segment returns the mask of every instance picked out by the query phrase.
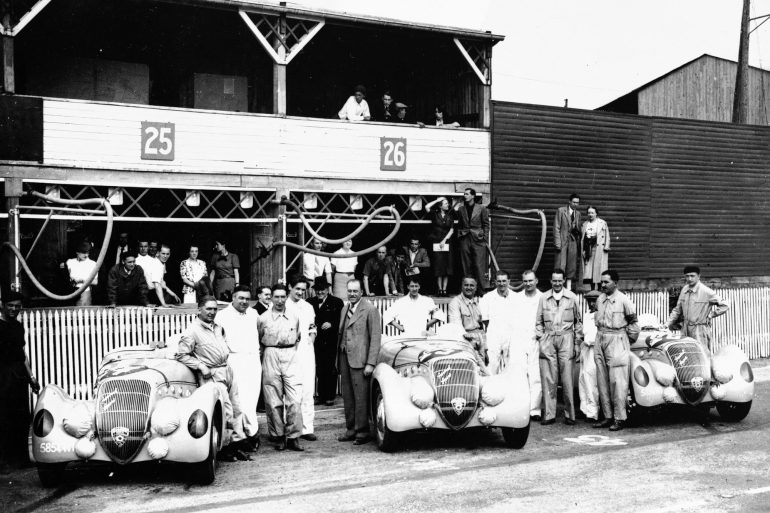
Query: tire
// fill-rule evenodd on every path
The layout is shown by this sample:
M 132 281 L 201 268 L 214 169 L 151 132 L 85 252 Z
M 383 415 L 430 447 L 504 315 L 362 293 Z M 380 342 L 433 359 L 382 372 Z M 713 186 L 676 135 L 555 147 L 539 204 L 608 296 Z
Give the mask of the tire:
M 37 463 L 37 468 L 39 479 L 43 487 L 50 488 L 59 486 L 63 482 L 64 473 L 67 463 L 63 462 L 61 463 Z
M 390 453 L 395 451 L 398 446 L 398 434 L 388 429 L 383 396 L 381 391 L 378 386 L 376 393 L 374 412 L 375 435 L 376 445 L 381 451 Z
M 716 405 L 717 411 L 722 419 L 729 422 L 738 422 L 744 419 L 748 414 L 751 408 L 752 400 L 745 403 L 727 402 L 718 402 Z
M 523 428 L 511 428 L 503 427 L 502 432 L 506 445 L 510 448 L 518 449 L 523 448 L 527 441 L 530 429 L 530 422 Z
M 219 428 L 216 422 L 212 422 L 209 440 L 209 453 L 206 459 L 198 463 L 193 463 L 191 470 L 191 478 L 195 483 L 203 485 L 208 485 L 214 482 L 216 473 L 217 461 L 217 449 L 220 437 Z

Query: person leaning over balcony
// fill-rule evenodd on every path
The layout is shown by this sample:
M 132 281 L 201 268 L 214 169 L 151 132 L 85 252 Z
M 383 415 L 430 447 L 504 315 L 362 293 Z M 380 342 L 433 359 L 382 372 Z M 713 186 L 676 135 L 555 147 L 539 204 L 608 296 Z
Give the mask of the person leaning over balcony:
M 207 276 L 207 270 L 206 263 L 202 260 L 198 259 L 199 249 L 195 244 L 189 247 L 189 257 L 180 263 L 180 275 L 184 284 L 183 289 L 183 303 L 193 303 L 197 304 L 198 295 L 202 296 L 208 294 L 199 294 L 198 290 L 208 290 L 208 285 L 204 283 Z
M 377 249 L 376 255 L 368 259 L 364 266 L 363 275 L 363 283 L 366 296 L 382 295 L 388 295 L 391 287 L 391 276 L 393 275 L 392 266 L 387 260 L 387 249 L 384 245 Z
M 0 313 L 0 473 L 7 473 L 8 466 L 24 467 L 29 464 L 27 439 L 30 424 L 29 397 L 29 386 L 37 394 L 41 387 L 32 372 L 24 347 L 25 343 L 25 331 L 23 326 L 17 319 L 22 307 L 22 295 L 10 290 L 3 295 Z
M 639 334 L 639 327 L 635 306 L 627 296 L 617 290 L 618 273 L 613 270 L 604 270 L 601 276 L 602 293 L 597 301 L 597 311 L 594 318 L 597 330 L 594 352 L 598 390 L 604 420 L 592 425 L 596 428 L 608 427 L 612 431 L 622 430 L 627 417 L 626 411 L 629 382 L 630 352 L 630 343 L 636 340 Z
M 445 115 L 445 111 L 444 107 L 440 105 L 436 105 L 434 111 L 434 119 L 432 123 L 427 123 L 419 122 L 417 123 L 420 128 L 424 128 L 426 126 L 432 126 L 442 128 L 457 128 L 461 126 L 459 122 L 455 121 L 450 121 Z
M 177 304 L 181 302 L 179 296 L 169 288 L 165 280 L 166 266 L 171 253 L 170 247 L 165 244 L 161 244 L 157 259 L 157 264 L 153 270 L 152 277 L 147 281 L 153 281 L 155 288 L 155 293 L 161 306 L 167 306 L 170 304 Z
M 82 242 L 78 247 L 76 251 L 76 257 L 67 260 L 66 265 L 69 275 L 70 283 L 75 290 L 81 287 L 85 282 L 88 277 L 96 267 L 96 262 L 89 258 L 89 253 L 91 249 L 91 244 L 87 242 Z M 98 273 L 94 277 L 89 287 L 85 288 L 76 301 L 75 306 L 90 306 L 92 303 L 92 288 L 98 284 Z
M 681 323 L 681 334 L 696 339 L 709 350 L 711 349 L 711 320 L 725 313 L 729 308 L 729 303 L 706 285 L 700 282 L 700 267 L 693 265 L 688 265 L 683 268 L 684 279 L 687 285 L 682 289 L 675 307 L 672 311 L 667 323 L 669 329 L 674 329 L 675 325 Z
M 392 96 L 388 90 L 382 94 L 380 105 L 379 103 L 373 113 L 372 120 L 382 122 L 393 122 L 395 115 L 393 107 L 393 101 Z
M 199 372 L 204 383 L 211 381 L 224 387 L 226 391 L 224 403 L 225 417 L 228 428 L 232 429 L 231 443 L 220 452 L 219 458 L 226 461 L 251 460 L 250 456 L 240 449 L 244 437 L 242 413 L 239 398 L 238 383 L 234 378 L 233 370 L 228 363 L 230 349 L 225 339 L 223 328 L 214 321 L 219 308 L 214 296 L 204 296 L 198 303 L 198 315 L 182 334 L 175 358 L 192 370 Z
M 576 295 L 564 287 L 564 271 L 556 268 L 551 275 L 552 289 L 544 293 L 539 303 L 536 318 L 536 337 L 540 344 L 540 367 L 544 404 L 544 413 L 540 424 L 547 425 L 555 423 L 557 386 L 561 377 L 564 405 L 565 425 L 575 425 L 575 418 L 573 380 L 573 372 L 574 360 L 583 338 L 582 325 L 582 313 L 578 305 Z
M 363 85 L 357 85 L 354 89 L 354 94 L 349 97 L 338 113 L 339 119 L 353 121 L 367 121 L 371 119 L 371 115 L 367 101 L 365 100 L 366 90 Z
M 136 254 L 132 252 L 124 252 L 121 256 L 121 263 L 115 265 L 108 271 L 107 288 L 108 304 L 113 307 L 120 305 L 135 305 L 148 306 L 148 301 L 147 297 L 148 291 L 147 282 L 142 268 L 136 264 Z
M 240 278 L 239 273 L 240 263 L 237 255 L 228 251 L 226 242 L 221 239 L 216 239 L 214 248 L 215 252 L 212 256 L 209 268 L 210 274 L 210 279 L 214 292 L 214 296 L 219 300 L 229 300 L 232 296 L 233 289 L 240 284 Z

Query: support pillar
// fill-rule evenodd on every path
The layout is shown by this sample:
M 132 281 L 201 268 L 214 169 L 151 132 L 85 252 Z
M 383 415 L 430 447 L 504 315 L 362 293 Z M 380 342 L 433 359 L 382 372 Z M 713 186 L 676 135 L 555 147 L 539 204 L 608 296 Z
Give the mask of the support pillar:
M 8 35 L 2 35 L 2 58 L 3 92 L 12 94 L 15 93 L 14 51 L 14 40 L 12 36 Z M 2 21 L 3 28 L 6 34 L 10 33 L 10 14 L 4 14 Z
M 22 178 L 5 178 L 5 207 L 8 214 L 7 229 L 7 241 L 14 244 L 16 247 L 20 247 L 20 233 L 18 209 L 19 201 L 23 193 Z M 10 284 L 12 290 L 20 291 L 21 287 L 20 280 L 20 266 L 18 261 L 11 253 L 6 251 L 2 268 L 6 269 L 3 281 Z
M 286 77 L 287 67 L 285 64 L 273 63 L 273 108 L 274 114 L 285 116 L 287 112 L 287 102 Z

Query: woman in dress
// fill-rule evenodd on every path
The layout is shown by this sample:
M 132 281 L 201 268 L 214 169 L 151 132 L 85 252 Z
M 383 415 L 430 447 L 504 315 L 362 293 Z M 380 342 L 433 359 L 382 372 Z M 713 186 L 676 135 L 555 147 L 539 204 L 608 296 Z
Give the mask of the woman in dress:
M 197 293 L 201 286 L 207 288 L 206 284 L 201 283 L 208 274 L 206 264 L 203 260 L 198 259 L 199 250 L 196 245 L 189 246 L 189 257 L 180 263 L 180 275 L 184 284 L 183 289 L 183 303 L 188 304 L 197 304 Z
M 210 278 L 216 299 L 227 301 L 231 301 L 233 290 L 240 284 L 239 273 L 240 263 L 237 255 L 228 251 L 225 243 L 222 239 L 215 241 L 215 251 L 210 263 Z
M 454 220 L 448 199 L 443 196 L 425 205 L 425 209 L 429 214 L 431 222 L 431 229 L 427 238 L 432 245 L 432 252 L 431 260 L 433 267 L 433 273 L 436 279 L 437 296 L 446 296 L 448 277 L 452 275 L 452 264 L 450 246 L 448 242 L 453 233 Z
M 590 284 L 591 290 L 598 289 L 601 278 L 601 273 L 608 269 L 608 253 L 610 250 L 610 235 L 607 223 L 602 219 L 598 217 L 598 211 L 594 206 L 589 206 L 587 210 L 588 220 L 584 222 L 581 229 L 583 268 L 583 277 L 584 283 Z
M 334 273 L 332 294 L 340 299 L 347 300 L 347 282 L 355 277 L 354 273 L 358 261 L 358 257 L 344 257 L 343 255 L 353 253 L 352 248 L 352 240 L 348 240 L 343 243 L 342 247 L 335 251 L 333 255 L 340 255 L 335 257 L 331 258 L 331 262 Z

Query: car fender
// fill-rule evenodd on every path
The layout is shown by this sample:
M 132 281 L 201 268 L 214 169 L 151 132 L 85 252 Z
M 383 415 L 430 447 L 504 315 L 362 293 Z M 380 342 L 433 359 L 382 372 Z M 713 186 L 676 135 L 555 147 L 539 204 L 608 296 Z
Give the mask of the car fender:
M 738 346 L 725 346 L 718 351 L 713 357 L 713 361 L 712 366 L 719 365 L 723 366 L 731 372 L 732 378 L 729 382 L 719 384 L 719 386 L 724 392 L 724 397 L 719 400 L 726 402 L 748 402 L 753 400 L 755 384 L 753 377 L 753 370 L 749 361 L 744 352 Z M 746 364 L 746 370 L 742 374 L 741 369 Z M 749 378 L 748 382 L 745 376 L 746 373 Z
M 58 463 L 79 460 L 75 453 L 75 444 L 78 439 L 70 435 L 64 430 L 63 423 L 65 417 L 71 412 L 73 407 L 80 402 L 73 399 L 60 387 L 50 383 L 44 387 L 38 398 L 32 417 L 32 454 L 35 462 L 44 463 Z M 42 414 L 43 409 L 47 411 L 53 419 L 53 428 L 44 436 L 37 436 L 35 426 L 36 422 Z
M 509 366 L 499 375 L 506 385 L 505 390 L 506 390 L 505 397 L 501 403 L 494 407 L 496 414 L 496 419 L 492 426 L 503 427 L 522 428 L 527 426 L 530 421 L 530 391 L 528 378 L 525 368 L 518 368 L 514 366 Z M 469 426 L 480 425 L 476 414 Z
M 655 379 L 655 375 L 652 369 L 648 363 L 642 360 L 635 354 L 631 351 L 630 360 L 630 384 L 633 389 L 634 399 L 637 405 L 644 407 L 651 407 L 666 403 L 663 394 L 664 387 Z M 639 368 L 643 369 L 646 373 L 649 379 L 647 385 L 642 385 L 637 378 Z M 683 404 L 677 393 L 677 398 L 676 403 Z
M 179 417 L 179 427 L 172 433 L 165 437 L 169 447 L 168 455 L 162 459 L 166 461 L 193 463 L 205 460 L 209 452 L 209 435 L 212 428 L 214 428 L 215 412 L 219 410 L 218 421 L 219 434 L 225 435 L 224 401 L 223 387 L 213 382 L 209 382 L 196 389 L 188 398 L 179 398 L 176 405 Z M 199 438 L 195 438 L 189 433 L 188 424 L 191 415 L 198 409 L 202 410 L 206 416 L 208 429 L 204 435 Z M 224 436 L 219 436 L 220 441 L 218 449 L 220 450 Z M 142 450 L 142 455 L 146 455 L 146 450 Z
M 372 389 L 373 395 L 372 408 L 377 406 L 373 403 L 376 399 L 375 387 L 379 387 L 383 396 L 387 426 L 391 431 L 400 432 L 422 428 L 419 419 L 420 409 L 411 401 L 411 393 L 410 378 L 403 377 L 395 370 L 385 363 L 381 363 L 376 366 L 372 376 Z M 437 414 L 437 421 L 435 427 L 442 427 L 438 424 L 443 425 L 443 422 Z

